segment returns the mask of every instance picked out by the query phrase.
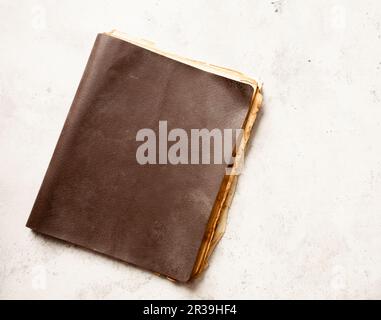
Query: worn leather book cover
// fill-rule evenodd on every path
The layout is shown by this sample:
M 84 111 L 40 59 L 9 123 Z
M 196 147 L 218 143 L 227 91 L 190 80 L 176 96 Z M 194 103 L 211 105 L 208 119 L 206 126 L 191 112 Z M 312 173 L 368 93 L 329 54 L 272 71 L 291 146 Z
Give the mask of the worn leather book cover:
M 233 193 L 238 174 L 227 171 L 227 166 L 237 167 L 237 159 L 241 159 L 261 102 L 260 88 L 255 81 L 237 72 L 180 57 L 160 51 L 148 43 L 127 38 L 124 34 L 115 31 L 98 35 L 70 110 L 28 221 L 27 226 L 37 232 L 67 241 L 146 269 L 175 280 L 185 282 L 196 276 L 205 268 L 210 253 L 223 232 L 227 209 Z M 192 129 L 242 130 L 243 134 L 236 144 L 233 163 L 198 163 L 185 161 L 173 164 L 164 161 L 168 156 L 164 154 L 176 141 L 165 138 L 165 151 L 161 138 L 163 127 L 166 133 L 177 127 L 190 136 Z M 145 141 L 138 139 L 138 131 L 145 128 L 157 137 L 152 163 L 138 161 L 137 152 Z M 192 157 L 188 152 L 185 160 Z

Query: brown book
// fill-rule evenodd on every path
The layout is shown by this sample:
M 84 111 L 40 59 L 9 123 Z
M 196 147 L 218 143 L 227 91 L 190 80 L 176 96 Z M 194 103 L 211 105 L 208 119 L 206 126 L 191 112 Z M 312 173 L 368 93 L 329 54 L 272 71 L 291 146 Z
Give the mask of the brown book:
M 205 268 L 209 255 L 223 232 L 227 208 L 233 194 L 238 165 L 243 158 L 244 149 L 261 103 L 260 88 L 255 81 L 237 72 L 165 53 L 145 42 L 130 39 L 120 32 L 114 31 L 98 35 L 79 86 L 27 224 L 31 229 L 107 255 L 182 282 L 190 280 Z M 189 138 L 187 146 L 193 145 L 199 152 L 204 146 L 202 138 L 193 143 L 193 129 L 202 129 L 206 132 L 243 132 L 239 139 L 235 140 L 230 162 L 216 160 L 216 145 L 208 146 L 214 162 L 208 163 L 192 149 L 175 148 L 176 144 Z

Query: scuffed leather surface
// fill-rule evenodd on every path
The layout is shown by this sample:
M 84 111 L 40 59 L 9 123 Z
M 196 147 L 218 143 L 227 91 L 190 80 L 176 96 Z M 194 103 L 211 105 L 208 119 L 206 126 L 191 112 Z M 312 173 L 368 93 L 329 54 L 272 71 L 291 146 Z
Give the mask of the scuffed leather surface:
M 205 232 L 209 217 L 225 172 L 225 165 L 139 165 L 136 160 L 136 148 L 142 143 L 135 140 L 137 130 L 144 128 L 150 128 L 158 132 L 158 120 L 168 120 L 168 129 L 182 128 L 188 131 L 193 128 L 242 128 L 254 90 L 251 86 L 194 68 L 111 36 L 100 34 L 97 38 L 86 68 L 29 219 L 27 226 L 37 231 L 102 253 L 181 281 L 187 281 L 190 277 Z

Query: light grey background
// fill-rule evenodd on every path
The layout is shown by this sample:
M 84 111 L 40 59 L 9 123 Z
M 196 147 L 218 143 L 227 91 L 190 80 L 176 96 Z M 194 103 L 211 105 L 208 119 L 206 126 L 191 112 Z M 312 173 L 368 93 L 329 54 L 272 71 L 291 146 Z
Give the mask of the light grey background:
M 0 298 L 310 298 L 381 298 L 381 1 L 220 1 L 26 1 L 0 0 Z M 34 235 L 25 225 L 97 33 L 116 28 L 135 37 L 152 40 L 159 47 L 181 55 L 240 70 L 263 81 L 265 102 L 229 217 L 227 232 L 217 248 L 205 276 L 191 285 L 177 285 L 149 273 L 90 252 Z

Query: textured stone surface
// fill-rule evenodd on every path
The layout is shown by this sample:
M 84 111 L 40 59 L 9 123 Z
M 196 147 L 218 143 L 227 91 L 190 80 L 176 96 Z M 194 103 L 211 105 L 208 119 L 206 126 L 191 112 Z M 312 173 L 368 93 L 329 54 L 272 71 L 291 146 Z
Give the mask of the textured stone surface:
M 0 177 L 0 298 L 381 298 L 381 107 L 381 6 L 379 1 L 207 1 L 145 1 L 2 1 L 0 5 Z M 24 227 L 79 81 L 97 32 L 108 31 L 115 28 L 134 36 L 152 40 L 161 48 L 189 57 L 240 70 L 264 81 L 264 111 L 256 130 L 230 213 L 227 231 L 211 260 L 211 266 L 200 280 L 187 286 L 177 285 L 130 266 L 57 241 L 37 236 Z

